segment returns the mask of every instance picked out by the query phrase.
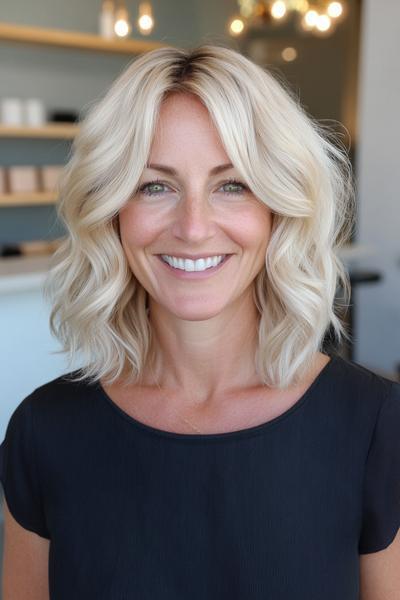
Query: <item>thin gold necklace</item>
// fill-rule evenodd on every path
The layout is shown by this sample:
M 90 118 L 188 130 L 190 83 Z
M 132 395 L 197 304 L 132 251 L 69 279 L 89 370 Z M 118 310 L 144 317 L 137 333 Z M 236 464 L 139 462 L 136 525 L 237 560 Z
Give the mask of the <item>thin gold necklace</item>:
M 202 433 L 201 431 L 178 412 L 174 410 L 175 414 L 184 422 L 187 424 L 194 430 L 198 433 Z M 150 366 L 154 380 L 161 393 L 161 395 L 168 399 L 165 393 L 161 388 L 158 382 L 156 381 L 154 371 L 152 367 L 153 366 Z

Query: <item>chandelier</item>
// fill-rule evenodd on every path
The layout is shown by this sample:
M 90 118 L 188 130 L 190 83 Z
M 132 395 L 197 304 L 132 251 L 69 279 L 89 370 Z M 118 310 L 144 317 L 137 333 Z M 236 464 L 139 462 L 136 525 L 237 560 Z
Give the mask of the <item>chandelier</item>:
M 244 33 L 248 27 L 258 27 L 263 25 L 284 23 L 292 13 L 296 16 L 298 28 L 302 31 L 321 36 L 329 35 L 333 33 L 337 25 L 343 18 L 348 10 L 345 2 L 320 0 L 238 0 L 239 14 L 233 16 L 229 22 L 228 29 L 230 35 L 237 37 Z

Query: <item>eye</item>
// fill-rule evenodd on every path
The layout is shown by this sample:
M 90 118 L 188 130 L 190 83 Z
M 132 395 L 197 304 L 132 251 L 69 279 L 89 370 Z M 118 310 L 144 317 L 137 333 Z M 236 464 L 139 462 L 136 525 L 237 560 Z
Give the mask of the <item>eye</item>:
M 242 183 L 241 182 L 234 179 L 230 179 L 220 187 L 225 188 L 225 193 L 230 194 L 242 194 L 249 189 L 249 188 Z
M 162 188 L 169 187 L 166 184 L 159 180 L 155 180 L 144 184 L 139 188 L 139 192 L 149 196 L 154 196 L 162 194 L 165 190 Z
M 170 187 L 168 185 L 159 179 L 155 179 L 154 181 L 149 181 L 148 183 L 144 183 L 138 190 L 138 191 L 147 196 L 158 196 L 163 193 L 162 186 Z M 231 189 L 231 191 L 226 191 L 225 194 L 235 195 L 239 195 L 245 193 L 249 188 L 245 185 L 236 179 L 230 179 L 221 185 L 221 187 L 229 186 Z M 232 187 L 234 188 L 238 188 L 240 190 L 232 191 Z M 157 190 L 151 192 L 151 187 L 154 190 L 154 186 Z

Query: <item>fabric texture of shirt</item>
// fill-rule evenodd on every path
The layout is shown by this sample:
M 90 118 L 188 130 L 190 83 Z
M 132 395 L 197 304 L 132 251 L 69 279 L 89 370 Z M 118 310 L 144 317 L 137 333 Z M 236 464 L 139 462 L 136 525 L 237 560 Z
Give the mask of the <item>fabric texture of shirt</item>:
M 145 424 L 126 414 L 105 392 L 100 383 L 70 382 L 68 373 L 38 387 L 19 404 L 11 416 L 0 450 L 0 476 L 8 507 L 21 526 L 50 540 L 49 561 L 50 600 L 320 600 L 359 600 L 359 555 L 384 550 L 393 540 L 400 526 L 400 385 L 335 354 L 302 397 L 283 414 L 258 426 L 217 434 L 190 434 L 165 431 Z

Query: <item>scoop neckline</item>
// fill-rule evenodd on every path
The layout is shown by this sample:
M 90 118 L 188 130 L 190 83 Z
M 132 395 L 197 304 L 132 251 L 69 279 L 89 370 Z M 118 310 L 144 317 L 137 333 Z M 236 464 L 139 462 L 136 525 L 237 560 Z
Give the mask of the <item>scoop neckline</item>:
M 105 391 L 100 381 L 97 381 L 94 385 L 96 390 L 108 406 L 112 408 L 114 412 L 135 427 L 143 431 L 156 436 L 161 437 L 184 441 L 217 441 L 230 440 L 244 438 L 260 434 L 299 411 L 311 397 L 313 393 L 330 371 L 340 357 L 339 355 L 327 355 L 331 358 L 325 365 L 311 384 L 297 402 L 280 415 L 266 422 L 247 428 L 227 432 L 215 433 L 194 433 L 196 434 L 172 432 L 154 427 L 138 420 L 127 413 L 117 405 Z

